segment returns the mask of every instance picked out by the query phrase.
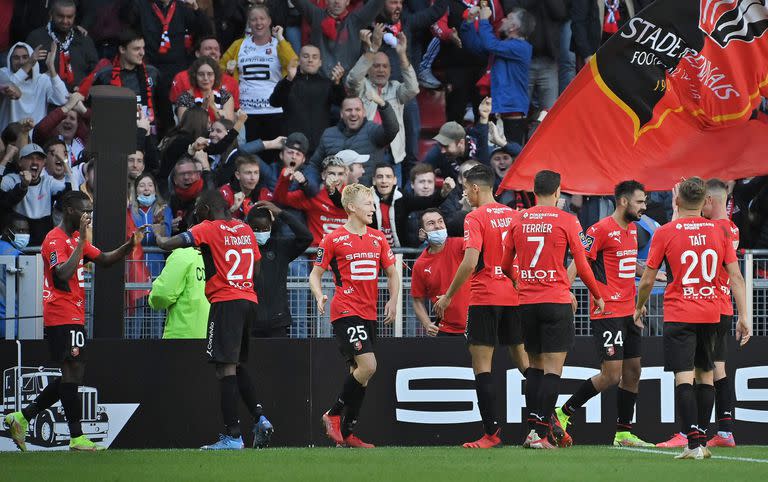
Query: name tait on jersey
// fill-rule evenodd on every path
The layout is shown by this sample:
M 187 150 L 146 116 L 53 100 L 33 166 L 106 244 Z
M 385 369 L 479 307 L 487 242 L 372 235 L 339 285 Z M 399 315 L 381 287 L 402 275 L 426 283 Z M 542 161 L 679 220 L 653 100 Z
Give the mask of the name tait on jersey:
M 702 246 L 706 245 L 706 235 L 702 234 L 697 234 L 699 235 L 690 235 L 688 236 L 692 246 Z

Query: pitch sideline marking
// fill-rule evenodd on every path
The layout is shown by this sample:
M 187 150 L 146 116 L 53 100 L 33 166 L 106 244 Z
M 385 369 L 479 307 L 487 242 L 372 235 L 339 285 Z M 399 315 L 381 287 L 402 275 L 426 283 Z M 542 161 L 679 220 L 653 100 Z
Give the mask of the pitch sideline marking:
M 724 456 L 712 455 L 712 459 L 728 460 L 735 461 L 749 462 L 760 463 L 768 463 L 768 459 L 759 459 L 742 457 Z M 670 455 L 674 455 L 675 454 L 669 451 L 649 449 L 633 447 L 615 447 L 616 450 L 623 450 L 647 453 Z

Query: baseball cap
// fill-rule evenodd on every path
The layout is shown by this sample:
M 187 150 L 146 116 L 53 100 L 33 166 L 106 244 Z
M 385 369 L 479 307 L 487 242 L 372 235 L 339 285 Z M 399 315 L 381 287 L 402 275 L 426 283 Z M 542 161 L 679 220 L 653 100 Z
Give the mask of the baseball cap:
M 46 153 L 39 145 L 34 143 L 30 143 L 20 149 L 19 154 L 19 158 L 24 158 L 36 153 L 41 155 L 42 157 L 46 157 Z
M 362 155 L 357 153 L 356 151 L 347 149 L 338 152 L 335 156 L 341 158 L 347 166 L 351 166 L 353 164 L 358 163 L 362 164 L 367 162 L 371 156 L 367 155 Z
M 306 154 L 308 150 L 309 144 L 307 137 L 302 133 L 298 132 L 294 132 L 289 135 L 286 139 L 284 146 L 284 148 L 288 148 L 293 149 Z
M 452 121 L 444 124 L 440 129 L 438 134 L 433 139 L 443 146 L 456 142 L 466 137 L 466 131 L 460 124 L 454 121 Z
M 518 143 L 512 142 L 507 144 L 507 146 L 502 147 L 498 147 L 491 151 L 489 158 L 493 157 L 497 152 L 504 152 L 514 157 L 518 155 L 522 150 L 522 146 Z

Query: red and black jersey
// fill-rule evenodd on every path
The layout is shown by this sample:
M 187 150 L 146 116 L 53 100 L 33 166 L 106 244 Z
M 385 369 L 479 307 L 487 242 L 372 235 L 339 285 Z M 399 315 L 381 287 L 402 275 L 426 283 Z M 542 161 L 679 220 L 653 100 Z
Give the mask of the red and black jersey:
M 274 191 L 274 198 L 276 202 L 305 212 L 309 229 L 313 236 L 312 246 L 318 246 L 325 235 L 344 225 L 348 219 L 346 211 L 341 207 L 336 205 L 329 195 L 327 189 L 323 188 L 314 196 L 310 198 L 301 190 L 289 191 L 290 180 L 281 173 Z M 339 200 L 343 186 L 338 192 Z
M 254 264 L 262 258 L 252 229 L 240 220 L 230 219 L 226 220 L 203 221 L 182 234 L 194 245 L 201 247 L 206 267 L 206 296 L 211 303 L 235 300 L 247 300 L 258 303 L 253 281 Z
M 689 217 L 671 221 L 657 229 L 652 239 L 647 264 L 651 269 L 659 269 L 664 261 L 667 266 L 667 284 L 664 296 L 664 322 L 699 323 L 718 323 L 722 310 L 722 299 L 718 276 L 723 264 L 737 261 L 730 230 L 721 223 L 700 217 Z
M 463 240 L 459 238 L 448 238 L 442 251 L 433 255 L 428 249 L 421 254 L 414 264 L 412 272 L 411 293 L 414 298 L 429 298 L 432 303 L 436 302 L 438 296 L 446 293 L 464 256 Z M 467 318 L 470 297 L 470 283 L 465 283 L 456 293 L 439 324 L 440 331 L 451 333 L 465 333 Z
M 244 220 L 257 201 L 273 201 L 273 194 L 268 188 L 257 186 L 254 192 L 245 197 L 239 209 L 233 212 L 232 213 L 232 217 L 238 219 Z M 231 183 L 221 187 L 219 190 L 227 203 L 228 207 L 231 208 L 234 203 L 234 196 L 236 192 Z
M 79 232 L 76 231 L 69 237 L 64 230 L 57 226 L 46 235 L 41 248 L 44 266 L 43 309 L 44 326 L 53 326 L 75 324 L 83 325 L 85 321 L 84 263 L 96 259 L 102 252 L 90 243 L 86 242 L 83 251 L 83 256 L 74 275 L 68 281 L 61 281 L 54 276 L 54 268 L 66 262 L 71 256 L 79 243 Z
M 504 255 L 504 239 L 513 220 L 521 216 L 518 212 L 502 204 L 494 202 L 481 206 L 467 214 L 464 223 L 464 249 L 477 249 L 480 253 L 479 260 L 471 279 L 471 288 L 470 305 L 503 306 L 515 306 L 519 305 L 518 294 L 511 281 L 502 270 L 502 262 Z
M 720 287 L 720 292 L 722 303 L 722 309 L 721 314 L 730 316 L 734 314 L 733 305 L 731 297 L 730 279 L 724 266 L 721 264 L 718 275 L 718 283 Z M 731 243 L 734 250 L 737 250 L 740 240 L 740 232 L 738 227 L 729 219 L 714 220 L 723 227 L 722 228 L 729 231 L 731 236 Z
M 505 242 L 508 252 L 517 256 L 517 262 L 519 266 L 518 281 L 520 304 L 555 303 L 559 304 L 570 303 L 570 284 L 565 263 L 566 253 L 569 248 L 574 258 L 581 257 L 582 262 L 586 264 L 585 253 L 582 238 L 581 225 L 575 216 L 555 207 L 543 206 L 536 206 L 522 212 L 513 222 Z M 590 286 L 589 280 L 584 281 Z
M 589 228 L 584 236 L 583 242 L 587 257 L 591 262 L 592 269 L 599 286 L 600 293 L 605 303 L 605 310 L 601 313 L 591 313 L 591 319 L 614 318 L 634 315 L 636 290 L 635 282 L 637 259 L 637 226 L 631 222 L 626 229 L 622 228 L 611 215 L 599 221 Z
M 376 320 L 377 310 L 379 269 L 385 269 L 394 264 L 395 258 L 382 231 L 367 227 L 365 235 L 352 234 L 343 226 L 325 235 L 320 244 L 314 265 L 333 272 L 336 288 L 332 299 L 330 316 L 331 322 L 344 317 L 357 316 L 366 320 Z

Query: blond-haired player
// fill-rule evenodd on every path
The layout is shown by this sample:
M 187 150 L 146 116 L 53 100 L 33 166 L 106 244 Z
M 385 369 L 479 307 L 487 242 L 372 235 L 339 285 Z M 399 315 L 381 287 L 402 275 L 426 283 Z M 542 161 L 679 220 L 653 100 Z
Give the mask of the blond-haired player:
M 310 276 L 310 286 L 317 303 L 319 313 L 323 316 L 328 297 L 322 293 L 321 279 L 324 272 L 330 268 L 334 272 L 335 292 L 331 302 L 330 319 L 341 352 L 348 362 L 350 369 L 336 402 L 322 417 L 328 437 L 339 445 L 360 448 L 373 448 L 373 445 L 363 442 L 353 433 L 369 381 L 375 373 L 377 364 L 373 349 L 375 345 L 379 271 L 383 268 L 388 280 L 389 299 L 384 308 L 384 322 L 388 324 L 394 320 L 400 287 L 400 282 L 395 265 L 395 258 L 383 233 L 368 226 L 372 221 L 374 210 L 372 189 L 359 184 L 350 184 L 342 190 L 341 203 L 348 216 L 348 220 L 344 225 L 325 235 L 319 246 L 314 268 Z

